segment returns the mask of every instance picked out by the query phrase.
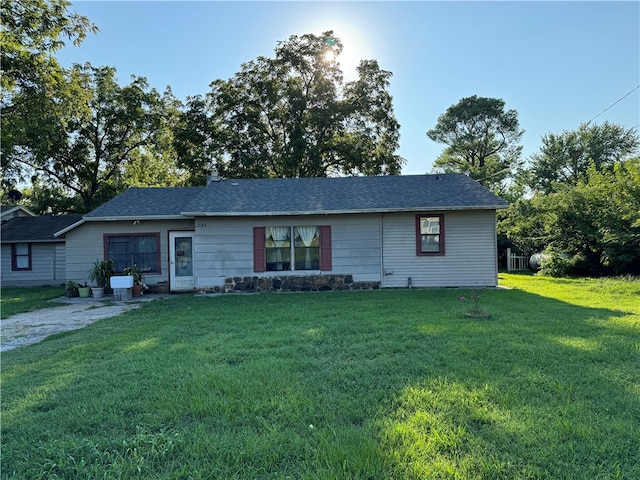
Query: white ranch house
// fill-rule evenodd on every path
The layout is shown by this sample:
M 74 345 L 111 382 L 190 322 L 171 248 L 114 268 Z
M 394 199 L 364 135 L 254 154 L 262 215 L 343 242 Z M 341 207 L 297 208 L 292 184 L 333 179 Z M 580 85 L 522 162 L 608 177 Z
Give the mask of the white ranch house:
M 168 282 L 172 291 L 214 291 L 311 290 L 428 287 L 492 287 L 497 285 L 496 209 L 507 208 L 507 203 L 469 177 L 461 174 L 277 179 L 214 179 L 205 187 L 163 188 L 131 188 L 56 234 L 66 238 L 66 275 L 69 280 L 84 281 L 87 271 L 96 259 L 114 258 L 118 272 L 135 263 L 142 271 L 146 285 Z

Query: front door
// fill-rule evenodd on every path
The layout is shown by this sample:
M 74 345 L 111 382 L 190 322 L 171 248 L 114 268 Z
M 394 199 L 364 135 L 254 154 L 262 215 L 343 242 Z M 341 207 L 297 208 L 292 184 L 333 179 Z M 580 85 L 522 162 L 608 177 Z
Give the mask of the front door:
M 169 232 L 170 279 L 171 291 L 186 291 L 195 289 L 195 280 L 193 254 L 194 232 Z

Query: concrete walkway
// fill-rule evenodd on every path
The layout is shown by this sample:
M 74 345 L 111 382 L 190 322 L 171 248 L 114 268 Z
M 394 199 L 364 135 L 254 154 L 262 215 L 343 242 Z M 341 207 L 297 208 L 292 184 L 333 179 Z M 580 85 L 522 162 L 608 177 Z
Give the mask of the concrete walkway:
M 53 334 L 82 328 L 100 319 L 116 316 L 126 311 L 138 308 L 146 302 L 161 298 L 175 298 L 177 295 L 161 294 L 145 295 L 129 301 L 114 301 L 113 296 L 106 296 L 100 299 L 88 298 L 69 298 L 63 297 L 51 300 L 53 307 L 15 315 L 0 321 L 0 352 L 10 350 L 25 345 L 37 343 Z

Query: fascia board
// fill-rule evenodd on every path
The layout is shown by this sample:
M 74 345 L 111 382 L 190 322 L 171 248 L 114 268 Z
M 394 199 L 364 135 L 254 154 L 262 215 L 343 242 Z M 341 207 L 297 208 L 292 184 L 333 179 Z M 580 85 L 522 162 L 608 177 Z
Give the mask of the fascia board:
M 339 210 L 313 211 L 297 211 L 275 212 L 183 212 L 184 216 L 195 217 L 249 217 L 272 216 L 297 216 L 320 215 L 364 214 L 396 213 L 411 212 L 436 211 L 452 211 L 475 210 L 495 210 L 508 208 L 508 206 L 502 205 L 491 205 L 489 206 L 455 207 L 446 207 L 430 206 L 400 209 L 361 209 Z
M 194 218 L 182 215 L 172 215 L 168 216 L 119 216 L 97 217 L 85 217 L 79 221 L 54 234 L 54 238 L 65 234 L 75 228 L 86 222 L 105 222 L 124 221 L 163 220 L 188 220 Z
M 84 223 L 85 222 L 84 218 L 55 233 L 54 234 L 54 238 L 56 238 L 63 235 L 69 231 Z
M 154 220 L 168 220 L 193 219 L 186 215 L 181 214 L 177 215 L 140 215 L 118 216 L 90 217 L 85 217 L 84 220 L 90 222 L 109 221 L 107 222 L 117 221 Z
M 66 239 L 60 238 L 44 239 L 36 240 L 28 239 L 20 239 L 4 240 L 0 241 L 0 243 L 4 244 L 27 243 L 64 243 Z

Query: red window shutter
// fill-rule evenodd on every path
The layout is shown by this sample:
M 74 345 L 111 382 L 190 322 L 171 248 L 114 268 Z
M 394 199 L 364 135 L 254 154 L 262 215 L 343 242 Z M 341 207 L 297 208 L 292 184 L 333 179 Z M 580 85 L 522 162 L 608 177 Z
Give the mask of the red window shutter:
M 331 234 L 331 226 L 320 226 L 320 271 L 332 271 L 332 257 Z
M 254 272 L 264 272 L 266 269 L 265 246 L 265 227 L 254 227 L 253 232 L 253 246 L 254 268 Z

